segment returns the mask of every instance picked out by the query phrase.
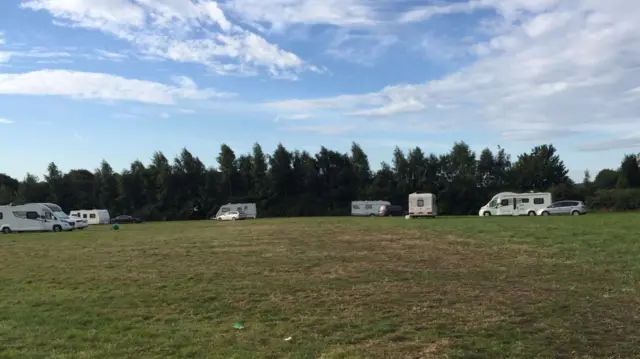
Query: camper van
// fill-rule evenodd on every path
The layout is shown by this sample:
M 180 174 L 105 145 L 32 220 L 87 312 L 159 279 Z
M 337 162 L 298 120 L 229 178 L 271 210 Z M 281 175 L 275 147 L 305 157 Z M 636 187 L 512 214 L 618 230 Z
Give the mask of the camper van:
M 217 211 L 216 215 L 211 218 L 215 219 L 224 214 L 230 211 L 236 211 L 244 214 L 245 218 L 249 218 L 256 219 L 257 217 L 257 211 L 255 203 L 230 203 L 221 206 L 219 210 Z
M 110 215 L 108 210 L 102 209 L 92 209 L 90 210 L 74 210 L 70 211 L 70 216 L 81 218 L 87 220 L 89 225 L 104 224 L 110 224 Z
M 22 205 L 16 205 L 0 206 L 0 232 L 7 234 L 13 232 L 23 232 L 52 231 L 57 232 L 74 230 L 74 221 L 65 219 L 67 216 L 58 205 L 47 203 L 29 203 Z
M 437 216 L 437 212 L 436 195 L 431 193 L 418 193 L 417 192 L 409 194 L 409 212 L 406 218 L 410 218 L 427 217 L 434 218 Z
M 537 211 L 546 207 L 552 203 L 552 194 L 547 192 L 537 193 L 525 193 L 503 192 L 496 195 L 484 206 L 478 212 L 479 216 L 536 216 Z
M 351 216 L 378 216 L 380 207 L 384 205 L 391 205 L 390 201 L 373 200 L 375 201 L 355 201 L 351 202 Z

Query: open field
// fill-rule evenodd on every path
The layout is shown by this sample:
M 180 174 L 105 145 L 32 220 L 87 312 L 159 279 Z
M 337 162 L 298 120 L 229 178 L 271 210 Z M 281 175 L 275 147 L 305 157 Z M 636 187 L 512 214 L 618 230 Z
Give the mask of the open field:
M 274 219 L 221 223 L 213 221 L 124 225 L 118 233 L 103 225 L 77 232 L 0 235 L 0 357 L 5 358 L 379 358 L 625 358 L 640 357 L 640 213 L 576 217 L 492 218 L 465 217 L 407 221 L 400 218 L 342 218 Z M 233 329 L 234 322 L 243 322 L 244 330 Z

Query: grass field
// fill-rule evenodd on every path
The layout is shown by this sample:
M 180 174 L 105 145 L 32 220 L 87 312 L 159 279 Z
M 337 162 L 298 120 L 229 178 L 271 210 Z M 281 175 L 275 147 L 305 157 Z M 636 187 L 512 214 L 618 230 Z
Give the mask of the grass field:
M 575 217 L 476 218 L 472 217 L 406 221 L 400 218 L 340 218 L 272 219 L 221 223 L 213 221 L 124 225 L 118 233 L 103 225 L 77 232 L 0 235 L 0 358 L 278 358 L 639 358 L 640 352 L 640 213 Z M 242 331 L 232 327 L 237 321 L 244 324 Z

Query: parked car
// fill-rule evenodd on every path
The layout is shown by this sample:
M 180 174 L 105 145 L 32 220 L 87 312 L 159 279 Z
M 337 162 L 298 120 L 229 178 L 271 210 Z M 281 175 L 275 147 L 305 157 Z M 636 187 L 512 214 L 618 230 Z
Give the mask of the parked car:
M 379 209 L 379 216 L 403 216 L 406 214 L 402 206 L 398 205 L 381 205 Z
M 553 215 L 582 215 L 587 214 L 588 210 L 582 201 L 564 200 L 566 201 L 561 201 L 555 202 L 545 208 L 538 210 L 538 215 L 546 216 Z
M 216 217 L 215 219 L 219 221 L 232 220 L 232 221 L 246 219 L 247 215 L 241 212 L 235 211 L 230 211 Z
M 114 224 L 133 223 L 142 223 L 142 221 L 140 218 L 127 215 L 122 215 L 112 218 L 111 217 L 110 223 Z
M 75 216 L 68 216 L 68 218 L 66 219 L 73 221 L 74 223 L 74 228 L 77 229 L 81 230 L 88 227 L 88 220 Z

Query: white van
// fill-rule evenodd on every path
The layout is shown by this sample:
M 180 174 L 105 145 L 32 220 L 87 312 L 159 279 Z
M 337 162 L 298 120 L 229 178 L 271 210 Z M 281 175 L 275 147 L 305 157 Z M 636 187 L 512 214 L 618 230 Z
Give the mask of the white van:
M 535 216 L 539 210 L 545 208 L 552 203 L 552 196 L 550 192 L 528 193 L 503 192 L 494 196 L 485 206 L 481 207 L 478 213 L 479 216 Z
M 13 232 L 23 232 L 52 231 L 57 232 L 74 230 L 74 221 L 63 219 L 66 215 L 59 206 L 49 203 L 29 203 L 22 205 L 16 205 L 0 206 L 0 232 L 7 234 Z
M 222 215 L 228 212 L 232 211 L 236 211 L 244 214 L 245 218 L 249 218 L 256 219 L 257 217 L 257 209 L 255 203 L 237 203 L 233 204 L 229 202 L 228 204 L 222 205 L 215 215 L 210 219 L 216 219 Z
M 409 212 L 406 218 L 410 218 L 427 217 L 435 218 L 437 216 L 437 212 L 436 195 L 431 193 L 420 193 L 416 192 L 409 195 Z

